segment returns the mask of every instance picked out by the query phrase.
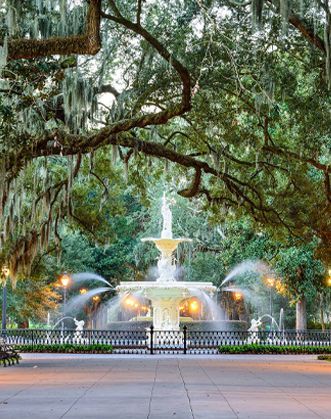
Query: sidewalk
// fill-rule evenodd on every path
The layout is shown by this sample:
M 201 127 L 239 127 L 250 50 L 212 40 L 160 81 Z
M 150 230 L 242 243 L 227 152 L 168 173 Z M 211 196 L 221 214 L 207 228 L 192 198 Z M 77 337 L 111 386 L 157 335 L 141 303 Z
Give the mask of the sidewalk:
M 162 355 L 156 356 L 80 355 L 25 354 L 20 366 L 0 369 L 0 419 L 21 419 L 32 418 L 36 419 L 69 418 L 163 419 L 260 418 L 331 418 L 331 363 L 316 360 L 316 356 L 259 356 L 253 355 L 217 356 L 204 356 L 198 355 L 176 356 Z

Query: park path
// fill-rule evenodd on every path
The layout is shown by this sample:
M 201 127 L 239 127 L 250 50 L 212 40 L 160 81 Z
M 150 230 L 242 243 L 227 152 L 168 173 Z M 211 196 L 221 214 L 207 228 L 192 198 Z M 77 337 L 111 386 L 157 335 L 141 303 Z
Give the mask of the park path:
M 27 354 L 19 366 L 0 369 L 0 419 L 7 419 L 75 419 L 111 418 L 118 419 L 163 419 L 278 418 L 331 418 L 331 363 L 320 361 L 311 356 L 159 356 L 135 356 L 65 355 Z

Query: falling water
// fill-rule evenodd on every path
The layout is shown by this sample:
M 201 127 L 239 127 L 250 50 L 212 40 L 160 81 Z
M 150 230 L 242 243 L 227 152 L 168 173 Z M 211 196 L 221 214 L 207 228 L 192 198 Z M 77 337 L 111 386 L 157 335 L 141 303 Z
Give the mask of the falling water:
M 55 329 L 57 325 L 58 325 L 62 322 L 67 319 L 70 319 L 74 321 L 74 318 L 70 316 L 67 316 L 63 317 L 56 322 L 52 327 L 52 329 Z
M 233 269 L 231 271 L 226 277 L 223 281 L 220 286 L 221 287 L 227 283 L 231 280 L 232 280 L 239 276 L 249 272 L 258 274 L 259 275 L 266 275 L 271 273 L 270 269 L 264 262 L 260 261 L 252 261 L 248 260 L 243 262 L 238 265 Z
M 279 320 L 279 330 L 284 330 L 284 309 L 282 308 L 280 309 Z
M 281 331 L 280 325 L 277 322 L 272 316 L 268 314 L 265 314 L 258 319 L 261 320 L 266 317 L 270 319 L 271 321 L 271 328 L 274 324 L 276 326 L 277 330 L 277 331 Z
M 189 290 L 190 294 L 195 296 L 203 301 L 211 318 L 211 320 L 217 321 L 218 320 L 225 320 L 225 313 L 223 309 L 204 291 L 193 288 L 189 288 Z
M 203 292 L 202 291 L 203 298 L 205 301 L 207 305 L 209 311 L 211 315 L 212 320 L 218 321 L 216 320 L 225 320 L 225 314 L 224 309 L 219 306 L 207 293 Z
M 80 282 L 92 280 L 98 281 L 102 282 L 106 284 L 110 287 L 113 288 L 113 287 L 106 279 L 99 275 L 94 273 L 86 272 L 81 272 L 83 273 L 74 274 L 72 275 L 72 279 L 76 282 Z
M 111 322 L 118 321 L 118 317 L 119 313 L 121 310 L 121 301 L 123 297 L 118 295 L 110 299 L 106 304 L 104 308 L 107 312 L 106 317 L 106 322 L 109 323 Z
M 66 313 L 70 313 L 82 307 L 89 299 L 98 294 L 111 291 L 113 289 L 109 287 L 100 287 L 91 290 L 85 293 L 74 297 L 69 300 L 64 309 Z

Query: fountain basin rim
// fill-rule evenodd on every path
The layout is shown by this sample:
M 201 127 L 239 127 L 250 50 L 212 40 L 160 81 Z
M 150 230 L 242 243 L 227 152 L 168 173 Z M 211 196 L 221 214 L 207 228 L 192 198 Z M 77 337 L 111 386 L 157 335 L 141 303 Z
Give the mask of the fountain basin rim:
M 210 282 L 202 282 L 180 281 L 171 281 L 167 282 L 167 281 L 162 282 L 142 281 L 126 281 L 120 283 L 116 288 L 118 291 L 128 289 L 161 289 L 159 288 L 167 289 L 171 289 L 175 288 L 182 289 L 189 289 L 193 288 L 204 289 L 209 289 L 215 291 L 216 287 Z
M 141 241 L 144 242 L 151 242 L 164 243 L 171 242 L 178 243 L 178 244 L 182 242 L 193 242 L 193 240 L 189 238 L 158 238 L 149 237 L 145 238 L 142 238 Z

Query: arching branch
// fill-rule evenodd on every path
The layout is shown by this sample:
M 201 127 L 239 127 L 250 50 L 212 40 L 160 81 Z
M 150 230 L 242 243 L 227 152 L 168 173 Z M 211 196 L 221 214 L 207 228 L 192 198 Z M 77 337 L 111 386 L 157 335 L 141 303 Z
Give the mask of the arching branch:
M 188 189 L 183 189 L 185 190 L 178 191 L 178 194 L 184 197 L 189 198 L 193 197 L 198 194 L 201 181 L 201 169 L 199 168 L 197 168 L 195 172 L 195 175 L 191 185 Z

